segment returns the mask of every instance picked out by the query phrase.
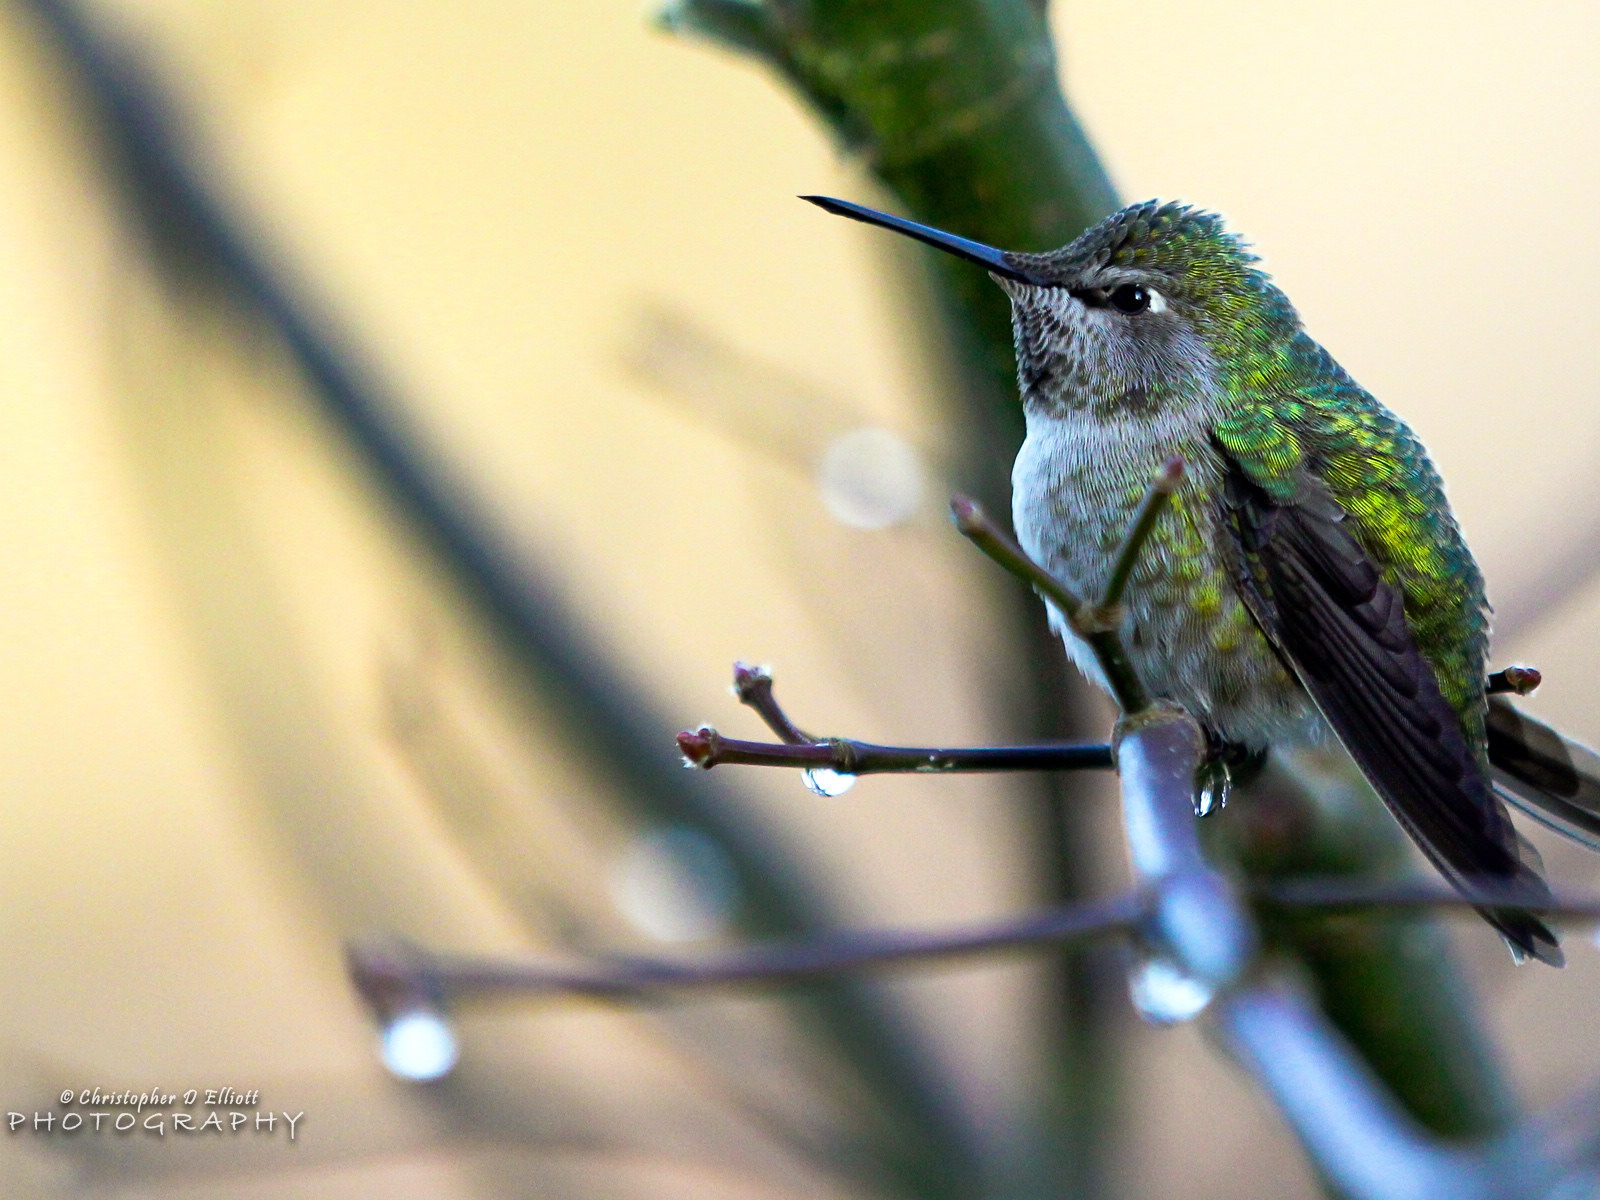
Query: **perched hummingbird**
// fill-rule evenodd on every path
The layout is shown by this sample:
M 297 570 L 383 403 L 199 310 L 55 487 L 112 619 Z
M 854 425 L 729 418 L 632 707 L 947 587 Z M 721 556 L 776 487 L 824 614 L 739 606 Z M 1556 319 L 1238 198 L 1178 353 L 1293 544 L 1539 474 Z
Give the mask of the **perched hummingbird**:
M 1530 906 L 1479 908 L 1517 956 L 1562 965 L 1557 939 L 1535 913 L 1549 894 L 1532 851 L 1516 834 L 1500 795 L 1590 848 L 1600 848 L 1600 759 L 1486 693 L 1488 622 L 1483 580 L 1447 504 L 1438 474 L 1412 431 L 1364 390 L 1303 329 L 1295 308 L 1218 216 L 1183 205 L 1151 201 L 1124 208 L 1049 254 L 1004 251 L 854 204 L 808 195 L 823 209 L 899 232 L 983 266 L 1011 298 L 1018 380 L 1028 431 L 1013 471 L 1013 522 L 1024 550 L 1081 594 L 1097 595 L 1135 510 L 1164 462 L 1180 455 L 1188 470 L 1133 573 L 1125 595 L 1122 637 L 1134 669 L 1151 693 L 1175 701 L 1202 722 L 1215 745 L 1262 751 L 1274 744 L 1337 738 L 1408 834 L 1453 885 L 1514 887 Z M 1103 685 L 1094 657 L 1053 608 L 1050 619 L 1080 668 Z

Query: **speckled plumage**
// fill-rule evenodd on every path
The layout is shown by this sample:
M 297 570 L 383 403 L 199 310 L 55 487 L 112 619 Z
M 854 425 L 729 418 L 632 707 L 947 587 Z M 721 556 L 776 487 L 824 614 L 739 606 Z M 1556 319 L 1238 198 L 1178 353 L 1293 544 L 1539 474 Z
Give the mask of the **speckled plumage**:
M 1184 705 L 1219 739 L 1257 749 L 1334 732 L 1418 847 L 1459 887 L 1490 879 L 1545 897 L 1549 892 L 1493 789 L 1485 734 L 1487 606 L 1480 574 L 1448 507 L 1438 475 L 1412 431 L 1357 384 L 1304 330 L 1291 303 L 1215 215 L 1154 201 L 1118 212 L 1055 254 L 1002 254 L 998 280 L 1011 296 L 1019 379 L 1029 432 L 1013 473 L 1015 523 L 1025 549 L 1085 595 L 1097 594 L 1138 501 L 1168 456 L 1182 455 L 1188 473 L 1129 581 L 1122 632 L 1132 664 L 1150 691 Z M 1518 955 L 1562 962 L 1555 935 L 1526 909 L 1479 908 Z M 1097 675 L 1084 645 L 1052 614 L 1076 660 Z
M 1440 871 L 1463 891 L 1485 882 L 1514 889 L 1527 907 L 1479 906 L 1517 955 L 1562 963 L 1556 938 L 1538 916 L 1550 892 L 1511 824 L 1502 795 L 1573 839 L 1600 850 L 1600 757 L 1512 709 L 1500 696 L 1486 706 L 1487 609 L 1482 579 L 1446 503 L 1440 479 L 1416 438 L 1304 332 L 1293 306 L 1216 215 L 1153 201 L 1117 213 L 1049 255 L 1008 252 L 842 200 L 806 197 L 829 211 L 891 229 L 983 266 L 1011 296 L 1018 372 L 1028 431 L 1013 474 L 1015 525 L 1025 549 L 1084 596 L 1098 596 L 1140 499 L 1171 455 L 1185 459 L 1186 475 L 1133 570 L 1124 598 L 1122 641 L 1147 690 L 1183 705 L 1220 741 L 1256 749 L 1334 734 L 1404 829 Z M 1093 677 L 1100 673 L 1086 647 L 1052 614 L 1074 658 Z
M 1182 206 L 1152 202 L 1124 209 L 1052 255 L 1007 255 L 1039 276 L 1064 282 L 1049 290 L 1001 279 L 1013 298 L 1018 371 L 1029 433 L 1014 470 L 1014 519 L 1024 547 L 1086 595 L 1097 591 L 1131 513 L 1165 458 L 1176 452 L 1189 463 L 1187 478 L 1130 583 L 1124 632 L 1136 668 L 1151 689 L 1185 705 L 1225 739 L 1259 747 L 1282 735 L 1316 736 L 1318 723 L 1308 698 L 1243 603 L 1234 582 L 1237 571 L 1221 529 L 1223 453 L 1269 494 L 1288 500 L 1308 473 L 1326 484 L 1369 556 L 1404 597 L 1407 619 L 1470 743 L 1481 752 L 1487 627 L 1482 579 L 1445 501 L 1439 477 L 1411 430 L 1354 382 L 1304 331 L 1291 303 L 1216 216 Z M 1080 294 L 1136 283 L 1163 296 L 1167 311 L 1135 317 L 1081 302 Z M 1074 657 L 1093 675 L 1092 658 L 1066 633 Z

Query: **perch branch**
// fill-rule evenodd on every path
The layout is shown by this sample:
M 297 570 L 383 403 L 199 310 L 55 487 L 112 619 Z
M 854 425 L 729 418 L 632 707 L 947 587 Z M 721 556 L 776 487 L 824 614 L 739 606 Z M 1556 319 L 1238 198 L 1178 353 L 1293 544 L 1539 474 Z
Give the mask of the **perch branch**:
M 404 950 L 352 947 L 348 966 L 361 993 L 369 998 L 425 992 L 447 1000 L 494 995 L 527 996 L 554 994 L 638 1000 L 657 992 L 737 986 L 775 986 L 854 971 L 952 959 L 1044 945 L 1074 944 L 1130 929 L 1145 917 L 1145 901 L 1131 892 L 1108 900 L 1072 906 L 959 930 L 930 933 L 895 931 L 835 934 L 806 941 L 762 944 L 693 962 L 631 956 L 569 962 L 514 961 L 436 954 L 414 948 Z
M 1121 718 L 1118 725 L 1117 763 L 1122 782 L 1124 830 L 1135 877 L 1153 895 L 1153 918 L 1147 929 L 1156 950 L 1170 958 L 1185 974 L 1213 988 L 1230 984 L 1242 974 L 1255 952 L 1255 929 L 1231 884 L 1208 863 L 1201 849 L 1194 807 L 1195 776 L 1205 754 L 1206 738 L 1198 723 L 1183 711 L 1163 705 Z
M 754 711 L 781 740 L 782 745 L 728 738 L 709 725 L 677 734 L 677 744 L 687 766 L 706 769 L 725 764 L 755 765 L 810 769 L 826 768 L 849 775 L 884 773 L 957 773 L 1094 769 L 1112 766 L 1110 747 L 1100 743 L 1076 744 L 1051 743 L 996 747 L 952 748 L 884 746 L 853 739 L 812 737 L 795 724 L 775 698 L 771 671 L 740 662 L 734 664 L 734 695 Z
M 1350 1200 L 1478 1200 L 1533 1193 L 1499 1190 L 1482 1152 L 1441 1142 L 1423 1131 L 1313 1005 L 1299 995 L 1275 984 L 1262 984 L 1226 997 L 1218 1007 L 1217 1028 L 1226 1044 L 1276 1102 L 1326 1177 Z
M 657 992 L 744 986 L 778 986 L 841 973 L 937 962 L 1003 952 L 1075 944 L 1132 930 L 1161 917 L 1158 900 L 1149 892 L 1131 891 L 1118 896 L 964 928 L 934 932 L 863 931 L 823 935 L 803 941 L 774 941 L 695 961 L 636 956 L 567 960 L 510 960 L 433 953 L 414 946 L 355 946 L 349 950 L 349 968 L 360 990 L 378 1008 L 386 997 L 426 995 L 446 1000 L 501 995 L 564 995 L 643 1000 Z M 1308 913 L 1397 908 L 1445 908 L 1467 912 L 1479 905 L 1501 906 L 1529 899 L 1508 888 L 1480 888 L 1463 895 L 1447 885 L 1419 881 L 1379 884 L 1331 877 L 1273 884 L 1250 889 L 1249 899 L 1274 909 Z M 1566 896 L 1539 905 L 1542 914 L 1579 921 L 1600 918 L 1600 895 Z M 1169 876 L 1177 863 L 1154 867 Z
M 1103 769 L 1112 766 L 1110 747 L 1102 743 L 945 748 L 885 746 L 844 738 L 781 744 L 746 741 L 726 737 L 710 726 L 677 734 L 677 743 L 687 765 L 704 769 L 733 764 L 815 769 L 824 768 L 851 775 L 886 773 L 960 773 L 1094 769 Z

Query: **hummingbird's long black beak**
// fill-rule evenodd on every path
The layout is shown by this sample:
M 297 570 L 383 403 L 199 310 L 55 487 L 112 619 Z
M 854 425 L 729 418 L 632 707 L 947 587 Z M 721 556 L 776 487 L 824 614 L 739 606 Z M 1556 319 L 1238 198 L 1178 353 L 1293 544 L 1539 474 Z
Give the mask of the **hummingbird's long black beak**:
M 850 202 L 822 196 L 808 195 L 799 197 L 818 206 L 828 212 L 886 228 L 975 263 L 992 273 L 1035 286 L 1054 286 L 1051 282 L 1030 272 L 1013 262 L 1005 251 L 915 222 Z

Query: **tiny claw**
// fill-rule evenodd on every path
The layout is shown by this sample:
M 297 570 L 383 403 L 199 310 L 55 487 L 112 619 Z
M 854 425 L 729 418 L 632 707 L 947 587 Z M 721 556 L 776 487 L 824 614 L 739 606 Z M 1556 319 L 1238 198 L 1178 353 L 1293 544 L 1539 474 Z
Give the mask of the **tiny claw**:
M 677 734 L 676 742 L 684 761 L 684 767 L 709 770 L 715 763 L 718 735 L 715 729 L 707 725 L 702 725 L 696 729 L 683 731 Z

